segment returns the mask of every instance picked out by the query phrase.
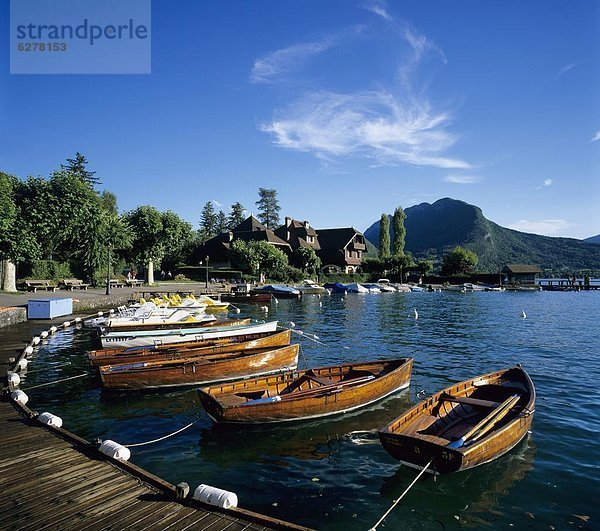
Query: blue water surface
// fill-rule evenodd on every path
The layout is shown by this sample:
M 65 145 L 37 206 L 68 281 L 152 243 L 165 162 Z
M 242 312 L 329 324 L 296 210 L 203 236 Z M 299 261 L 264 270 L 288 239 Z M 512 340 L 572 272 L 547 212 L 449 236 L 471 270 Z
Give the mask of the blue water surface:
M 126 444 L 156 439 L 194 421 L 193 426 L 178 435 L 155 444 L 132 448 L 132 461 L 171 482 L 206 483 L 237 492 L 242 507 L 315 528 L 330 530 L 365 530 L 372 526 L 414 478 L 415 471 L 401 466 L 380 446 L 376 432 L 413 404 L 419 391 L 430 393 L 472 376 L 522 363 L 535 383 L 538 396 L 532 433 L 510 453 L 489 464 L 465 472 L 419 481 L 379 529 L 510 528 L 600 528 L 600 512 L 596 499 L 600 491 L 600 410 L 598 341 L 600 292 L 486 293 L 431 292 L 307 296 L 300 300 L 283 300 L 271 305 L 267 315 L 258 307 L 243 308 L 242 315 L 279 320 L 283 324 L 295 323 L 295 329 L 318 336 L 318 342 L 296 333 L 294 339 L 302 344 L 300 366 L 413 356 L 415 364 L 410 388 L 368 409 L 325 420 L 259 428 L 226 428 L 214 425 L 201 409 L 194 389 L 156 393 L 104 394 L 84 355 L 94 345 L 86 330 L 68 330 L 50 338 L 33 359 L 23 387 L 85 373 L 85 377 L 30 391 L 32 409 L 51 411 L 63 418 L 66 428 L 90 440 L 108 438 Z

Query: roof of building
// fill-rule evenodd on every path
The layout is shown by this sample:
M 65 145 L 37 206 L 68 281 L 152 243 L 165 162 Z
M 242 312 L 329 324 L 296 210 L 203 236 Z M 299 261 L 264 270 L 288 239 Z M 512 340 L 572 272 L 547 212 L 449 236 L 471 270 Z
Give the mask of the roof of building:
M 330 248 L 341 249 L 345 248 L 348 243 L 353 239 L 356 234 L 362 234 L 352 227 L 347 227 L 345 228 L 323 229 L 317 229 L 320 245 L 322 249 Z
M 235 239 L 239 239 L 247 242 L 250 241 L 266 241 L 274 245 L 290 247 L 288 243 L 275 235 L 273 231 L 269 229 L 262 230 L 246 231 L 239 232 L 237 231 L 234 233 Z
M 243 221 L 233 229 L 234 233 L 240 232 L 259 231 L 265 230 L 268 228 L 264 225 L 257 219 L 251 214 L 248 218 Z
M 509 272 L 517 274 L 540 273 L 542 272 L 540 268 L 536 265 L 522 264 L 508 264 L 503 268 Z

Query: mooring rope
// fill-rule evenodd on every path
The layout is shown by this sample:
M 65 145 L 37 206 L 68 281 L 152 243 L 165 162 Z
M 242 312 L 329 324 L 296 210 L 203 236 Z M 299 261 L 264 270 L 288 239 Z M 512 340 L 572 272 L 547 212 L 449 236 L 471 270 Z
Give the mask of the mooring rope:
M 430 465 L 434 461 L 431 459 L 422 469 L 419 473 L 411 483 L 404 491 L 400 496 L 386 512 L 378 521 L 373 527 L 368 530 L 370 531 L 376 531 L 377 528 L 390 513 L 412 487 L 425 472 Z
M 318 339 L 318 336 L 304 332 L 301 330 L 292 329 L 291 331 L 302 337 L 304 337 L 314 342 L 323 346 L 329 346 L 325 343 L 324 343 Z
M 134 447 L 142 446 L 154 443 L 159 442 L 177 434 L 187 429 L 197 422 L 194 421 L 174 432 L 162 437 L 148 441 L 140 443 L 128 444 L 122 445 L 129 448 Z
M 76 379 L 87 376 L 87 372 L 82 374 L 78 375 L 58 380 L 41 384 L 36 384 L 38 385 L 31 386 L 26 389 L 28 392 L 28 390 L 37 388 L 47 386 L 66 381 Z

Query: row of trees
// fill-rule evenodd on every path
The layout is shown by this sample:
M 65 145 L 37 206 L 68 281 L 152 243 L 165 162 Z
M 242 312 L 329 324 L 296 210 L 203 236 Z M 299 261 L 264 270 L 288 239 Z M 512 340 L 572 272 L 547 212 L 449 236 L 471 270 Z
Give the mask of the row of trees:
M 127 263 L 134 267 L 138 264 L 146 264 L 148 269 L 147 281 L 153 281 L 153 263 L 176 255 L 194 240 L 192 226 L 173 212 L 160 212 L 152 206 L 142 206 L 119 216 L 115 194 L 107 191 L 100 193 L 93 188 L 100 181 L 86 167 L 87 161 L 82 154 L 78 153 L 47 178 L 31 177 L 25 181 L 0 171 L 0 259 L 3 263 L 3 273 L 0 287 L 7 291 L 16 291 L 16 264 L 31 265 L 42 260 L 63 264 L 60 270 L 97 283 L 105 277 L 109 261 L 112 268 Z
M 393 241 L 390 248 L 390 226 L 388 214 L 383 213 L 380 220 L 379 249 L 379 259 L 384 260 L 392 257 L 401 257 L 405 255 L 405 246 L 406 230 L 404 224 L 404 220 L 406 219 L 406 215 L 401 207 L 397 207 L 392 217 L 392 229 Z

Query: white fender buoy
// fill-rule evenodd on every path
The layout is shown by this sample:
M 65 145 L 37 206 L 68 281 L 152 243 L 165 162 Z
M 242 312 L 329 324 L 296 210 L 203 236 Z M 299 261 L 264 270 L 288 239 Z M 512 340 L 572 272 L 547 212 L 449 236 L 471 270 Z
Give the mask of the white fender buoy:
M 98 311 L 97 314 L 98 317 L 101 317 L 105 314 L 101 311 Z
M 48 412 L 44 412 L 37 417 L 40 422 L 47 425 L 59 428 L 62 426 L 63 422 L 61 418 L 55 415 Z
M 7 378 L 9 387 L 14 388 L 18 387 L 20 384 L 21 380 L 20 375 L 14 372 L 8 372 L 7 374 Z
M 278 300 L 279 299 L 275 298 L 273 299 L 275 304 L 278 304 Z
M 29 345 L 24 349 L 24 353 L 25 355 L 29 355 L 33 354 L 34 350 L 32 346 L 30 345 Z
M 42 331 L 40 335 L 40 336 L 42 339 L 46 339 L 48 336 L 48 332 L 46 331 Z
M 115 310 L 114 309 L 110 309 L 109 312 L 110 314 L 114 314 L 115 312 Z
M 28 402 L 29 398 L 27 394 L 24 391 L 20 390 L 16 390 L 10 393 L 10 395 L 11 399 L 21 405 L 25 405 Z
M 524 310 L 522 310 L 522 312 L 521 316 L 523 319 L 527 318 L 527 316 Z
M 296 326 L 296 324 L 292 321 L 289 322 L 291 328 L 292 326 L 292 328 Z
M 322 302 L 319 302 L 319 306 L 322 307 Z
M 265 312 L 268 312 L 269 310 L 270 309 L 266 306 L 261 306 L 261 310 Z
M 74 322 L 78 324 L 81 322 L 81 318 L 79 317 L 78 317 L 74 319 Z
M 238 314 L 242 311 L 238 308 L 235 308 L 234 311 L 234 313 Z
M 193 499 L 200 501 L 207 504 L 227 509 L 233 507 L 237 507 L 238 502 L 238 498 L 235 493 L 204 484 L 200 484 L 195 490 L 193 494 Z
M 17 363 L 17 365 L 22 369 L 26 369 L 28 364 L 28 360 L 26 358 L 22 357 L 22 359 L 21 357 Z
M 41 338 L 38 336 L 37 336 L 32 339 L 32 343 L 35 345 L 37 345 L 41 342 Z
M 50 333 L 53 334 L 57 332 L 57 328 L 56 326 L 52 326 L 49 330 Z
M 65 328 L 69 327 L 71 325 L 70 321 L 65 321 L 62 326 Z
M 414 318 L 417 319 L 419 318 L 419 315 L 417 310 L 416 309 L 416 308 L 413 309 L 414 313 Z
M 106 440 L 101 443 L 99 450 L 100 452 L 108 456 L 117 460 L 127 461 L 131 456 L 130 450 L 126 447 L 118 443 L 111 440 Z

